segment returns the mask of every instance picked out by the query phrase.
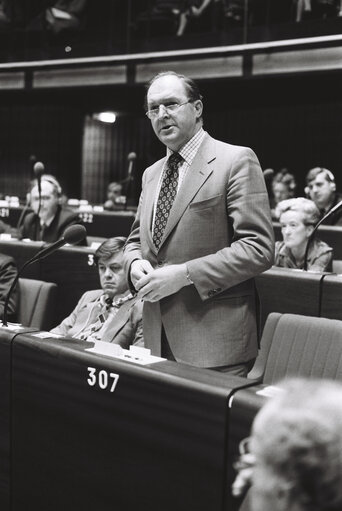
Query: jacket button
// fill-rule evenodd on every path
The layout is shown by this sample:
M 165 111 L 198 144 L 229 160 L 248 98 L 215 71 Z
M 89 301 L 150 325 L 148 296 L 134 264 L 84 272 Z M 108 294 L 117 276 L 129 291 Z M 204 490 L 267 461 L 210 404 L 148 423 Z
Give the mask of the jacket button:
M 164 262 L 162 261 L 158 261 L 157 263 L 158 267 L 159 267 L 163 266 Z
M 208 293 L 208 297 L 211 297 L 215 295 L 215 291 L 214 290 L 210 290 Z

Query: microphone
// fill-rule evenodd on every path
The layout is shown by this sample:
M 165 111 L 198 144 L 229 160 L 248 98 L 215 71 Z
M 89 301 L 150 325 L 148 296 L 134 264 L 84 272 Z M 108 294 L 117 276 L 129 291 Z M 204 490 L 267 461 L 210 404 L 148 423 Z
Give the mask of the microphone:
M 127 177 L 125 181 L 127 182 L 125 196 L 126 194 L 126 200 L 124 204 L 124 209 L 126 212 L 127 208 L 127 203 L 130 191 L 131 185 L 132 180 L 133 182 L 133 169 L 134 163 L 137 157 L 136 153 L 134 152 L 130 152 L 127 157 L 129 163 Z
M 339 202 L 339 203 L 334 206 L 331 210 L 327 212 L 323 218 L 316 224 L 313 230 L 308 239 L 304 256 L 304 261 L 303 270 L 307 272 L 307 269 L 308 261 L 307 261 L 309 249 L 315 234 L 319 226 L 326 220 L 332 216 L 338 211 L 342 208 L 342 201 Z
M 136 160 L 137 156 L 135 152 L 130 152 L 127 157 L 127 159 L 129 163 L 128 170 L 127 179 L 132 179 L 132 174 L 134 162 Z
M 13 282 L 7 294 L 4 306 L 3 321 L 3 326 L 8 326 L 7 321 L 7 316 L 9 301 L 11 295 L 14 288 L 17 283 L 20 276 L 25 268 L 29 265 L 48 256 L 62 246 L 68 243 L 71 244 L 75 244 L 79 242 L 84 239 L 87 233 L 86 228 L 82 225 L 75 224 L 67 228 L 64 232 L 62 238 L 45 248 L 40 251 L 34 256 L 29 260 L 25 262 L 18 272 L 16 277 Z
M 37 215 L 39 218 L 39 215 L 41 207 L 41 177 L 44 172 L 45 168 L 45 167 L 43 163 L 39 161 L 37 161 L 33 166 L 33 170 L 35 177 L 37 181 L 38 191 L 39 200 L 38 203 Z M 39 230 L 39 226 L 37 222 L 36 227 L 36 239 L 39 239 L 38 234 Z
M 263 171 L 263 173 L 264 179 L 267 180 L 274 176 L 274 170 L 272 168 L 268 168 Z
M 41 197 L 41 177 L 45 170 L 45 167 L 43 163 L 39 161 L 38 161 L 34 164 L 33 169 L 33 171 L 37 180 L 39 197 Z

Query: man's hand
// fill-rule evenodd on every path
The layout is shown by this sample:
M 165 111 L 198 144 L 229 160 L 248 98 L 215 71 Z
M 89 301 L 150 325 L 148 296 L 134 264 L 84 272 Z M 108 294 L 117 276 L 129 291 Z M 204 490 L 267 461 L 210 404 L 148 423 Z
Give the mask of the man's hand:
M 141 259 L 137 259 L 132 262 L 130 270 L 130 275 L 131 281 L 135 289 L 137 290 L 139 289 L 136 284 L 143 277 L 153 271 L 153 267 L 152 266 L 148 260 Z
M 145 301 L 155 302 L 165 297 L 173 294 L 180 290 L 181 288 L 190 284 L 191 283 L 187 278 L 187 269 L 186 264 L 180 264 L 178 265 L 171 265 L 156 269 L 144 276 L 136 283 L 135 287 L 138 291 L 138 297 Z

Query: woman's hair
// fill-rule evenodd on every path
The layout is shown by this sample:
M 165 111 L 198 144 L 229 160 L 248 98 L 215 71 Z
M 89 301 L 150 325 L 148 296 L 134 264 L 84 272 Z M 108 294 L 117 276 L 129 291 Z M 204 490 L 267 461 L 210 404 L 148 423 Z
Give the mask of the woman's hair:
M 127 237 L 114 237 L 106 240 L 98 247 L 94 255 L 94 264 L 98 264 L 99 259 L 107 260 L 108 259 L 118 252 L 122 250 L 125 244 Z
M 260 467 L 259 475 L 265 474 L 265 482 L 270 490 L 270 495 L 281 495 L 289 505 L 283 509 L 292 509 L 291 503 L 296 504 L 296 508 L 305 511 L 340 511 L 342 507 L 342 383 L 326 380 L 292 379 L 282 385 L 278 395 L 265 404 L 254 420 L 251 442 L 251 450 L 255 457 L 255 475 Z
M 320 213 L 317 207 L 313 201 L 309 199 L 302 197 L 298 197 L 284 200 L 278 203 L 275 213 L 278 218 L 287 211 L 295 211 L 301 214 L 303 219 L 303 223 L 307 225 L 316 225 L 320 218 Z

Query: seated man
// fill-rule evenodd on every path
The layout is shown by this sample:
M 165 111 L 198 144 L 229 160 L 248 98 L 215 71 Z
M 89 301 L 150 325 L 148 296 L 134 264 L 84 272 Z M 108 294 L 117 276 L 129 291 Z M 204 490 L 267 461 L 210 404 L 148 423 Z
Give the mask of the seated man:
M 37 181 L 34 179 L 30 194 L 30 202 L 33 212 L 29 213 L 25 216 L 23 224 L 19 234 L 21 238 L 28 238 L 34 241 L 42 240 L 51 244 L 61 238 L 66 228 L 75 224 L 83 224 L 78 215 L 73 211 L 61 206 L 60 199 L 62 191 L 57 179 L 50 175 L 43 175 L 41 178 L 41 203 L 39 208 L 39 193 Z M 82 240 L 82 244 L 86 244 L 86 240 Z
M 51 332 L 69 337 L 78 338 L 90 341 L 99 340 L 118 344 L 125 348 L 132 344 L 138 344 L 143 346 L 142 323 L 142 302 L 133 297 L 129 292 L 123 268 L 123 248 L 126 240 L 123 236 L 105 240 L 95 252 L 95 263 L 98 267 L 99 275 L 102 289 L 94 290 L 84 293 L 74 310 L 60 325 L 54 328 Z
M 249 509 L 255 511 L 340 511 L 342 507 L 342 386 L 339 381 L 295 379 L 284 383 L 278 394 L 267 402 L 257 415 L 253 424 L 252 435 L 248 440 L 248 452 L 242 455 L 240 462 L 239 484 L 234 483 L 235 496 L 252 483 L 249 493 Z M 241 509 L 247 509 L 245 502 Z
M 320 211 L 322 217 L 330 211 L 336 204 L 342 200 L 342 196 L 336 192 L 336 185 L 334 176 L 330 170 L 320 167 L 316 167 L 311 169 L 306 176 L 306 185 L 305 192 L 311 200 L 313 200 Z M 325 225 L 342 225 L 342 209 L 323 222 Z
M 121 183 L 117 182 L 113 182 L 108 184 L 107 191 L 107 199 L 104 205 L 104 209 L 109 210 L 118 210 L 123 209 L 125 197 L 122 194 L 123 187 Z
M 0 320 L 4 319 L 3 318 L 5 301 L 9 290 L 13 282 L 17 275 L 17 270 L 15 262 L 13 258 L 3 254 L 0 254 Z M 18 306 L 18 285 L 12 293 L 8 308 L 8 313 L 7 315 L 9 320 L 15 321 L 16 317 L 16 313 Z

